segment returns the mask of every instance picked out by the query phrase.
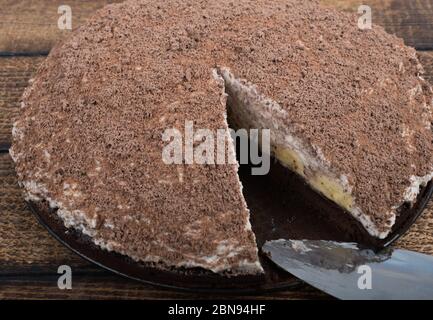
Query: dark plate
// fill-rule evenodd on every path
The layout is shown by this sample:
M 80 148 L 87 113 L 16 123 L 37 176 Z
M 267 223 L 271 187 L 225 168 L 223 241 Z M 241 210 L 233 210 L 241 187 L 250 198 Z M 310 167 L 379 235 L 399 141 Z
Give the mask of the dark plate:
M 289 239 L 314 239 L 357 242 L 365 246 L 378 250 L 391 244 L 407 231 L 424 209 L 433 191 L 432 182 L 421 191 L 415 206 L 402 206 L 396 224 L 390 236 L 383 240 L 373 239 L 350 215 L 328 200 L 310 189 L 299 176 L 290 172 L 277 163 L 272 163 L 270 174 L 263 176 L 250 176 L 250 167 L 241 165 L 240 176 L 244 186 L 244 194 L 251 212 L 251 220 L 259 247 L 267 240 L 284 238 Z M 85 259 L 117 274 L 146 283 L 168 288 L 198 292 L 229 293 L 253 293 L 293 288 L 301 284 L 297 279 L 277 268 L 262 255 L 261 259 L 265 270 L 265 276 L 250 276 L 228 277 L 216 275 L 201 269 L 167 270 L 160 270 L 151 265 L 139 263 L 119 254 L 105 251 L 94 245 L 87 236 L 75 231 L 66 229 L 62 222 L 46 203 L 30 203 L 30 206 L 40 221 L 56 239 Z

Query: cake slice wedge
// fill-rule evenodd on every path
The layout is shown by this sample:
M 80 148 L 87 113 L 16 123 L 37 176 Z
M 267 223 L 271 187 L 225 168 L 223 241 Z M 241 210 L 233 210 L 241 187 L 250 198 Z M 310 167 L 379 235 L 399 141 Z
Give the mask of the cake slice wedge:
M 159 2 L 128 1 L 122 4 L 108 6 L 100 11 L 66 41 L 53 49 L 24 94 L 20 117 L 14 125 L 11 154 L 15 162 L 17 174 L 28 201 L 47 202 L 63 221 L 66 227 L 77 229 L 103 249 L 128 256 L 135 260 L 165 269 L 199 268 L 226 275 L 259 274 L 263 272 L 258 257 L 258 251 L 249 219 L 249 212 L 242 194 L 242 186 L 237 175 L 238 165 L 228 161 L 228 157 L 234 157 L 234 148 L 228 130 L 223 79 L 215 77 L 212 66 L 196 59 L 197 51 L 188 45 L 181 51 L 169 44 L 191 40 L 188 36 L 178 35 L 179 30 L 186 28 L 187 20 L 182 18 L 168 28 L 162 28 L 167 22 L 145 14 L 149 11 L 158 13 Z M 195 130 L 204 129 L 216 135 L 218 129 L 225 132 L 225 152 L 228 162 L 221 164 L 187 163 L 184 143 L 187 139 L 185 131 L 186 124 L 192 124 Z M 163 150 L 170 143 L 163 138 L 169 130 L 179 132 L 181 137 L 182 163 L 166 163 Z M 178 8 L 186 6 L 178 2 Z

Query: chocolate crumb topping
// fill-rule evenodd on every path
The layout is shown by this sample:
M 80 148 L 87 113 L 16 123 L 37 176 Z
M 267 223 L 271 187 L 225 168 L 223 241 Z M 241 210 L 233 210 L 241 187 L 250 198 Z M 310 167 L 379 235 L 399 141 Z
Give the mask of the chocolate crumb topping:
M 258 92 L 278 103 L 288 114 L 283 120 L 291 132 L 319 150 L 336 174 L 347 176 L 358 204 L 381 231 L 390 229 L 390 212 L 403 203 L 414 177 L 424 177 L 432 172 L 433 152 L 431 125 L 432 88 L 421 78 L 422 70 L 413 49 L 405 46 L 402 41 L 375 25 L 371 31 L 358 29 L 356 16 L 319 6 L 317 1 L 293 0 L 255 0 L 221 1 L 171 0 L 165 1 L 134 0 L 104 7 L 66 40 L 53 49 L 24 95 L 22 112 L 15 126 L 12 152 L 20 182 L 32 200 L 48 200 L 68 226 L 77 228 L 93 237 L 98 245 L 145 262 L 160 262 L 168 266 L 201 267 L 218 272 L 261 273 L 254 236 L 250 227 L 248 210 L 243 198 L 236 165 L 167 165 L 162 161 L 163 131 L 169 128 L 177 128 L 182 133 L 185 121 L 193 120 L 195 128 L 227 129 L 224 83 L 214 78 L 213 70 L 220 66 L 230 69 L 233 74 L 254 84 Z

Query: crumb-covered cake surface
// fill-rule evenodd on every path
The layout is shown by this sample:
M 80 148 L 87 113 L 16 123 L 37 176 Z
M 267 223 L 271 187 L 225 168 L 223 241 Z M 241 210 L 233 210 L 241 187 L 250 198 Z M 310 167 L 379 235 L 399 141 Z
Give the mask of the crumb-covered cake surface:
M 100 246 L 132 257 L 136 260 L 161 263 L 166 266 L 202 267 L 216 272 L 261 273 L 255 242 L 235 165 L 164 164 L 161 154 L 165 144 L 161 137 L 166 128 L 176 128 L 182 132 L 186 121 L 193 121 L 195 128 L 227 129 L 224 84 L 229 95 L 242 95 L 235 87 L 230 88 L 230 79 L 248 89 L 253 99 L 263 101 L 256 118 L 248 124 L 271 128 L 276 155 L 279 143 L 298 146 L 305 154 L 300 173 L 318 185 L 326 180 L 314 179 L 313 173 L 326 172 L 326 178 L 336 177 L 349 195 L 348 210 L 375 236 L 384 238 L 393 225 L 398 207 L 405 202 L 414 201 L 421 185 L 432 178 L 431 89 L 421 77 L 422 69 L 412 49 L 404 46 L 403 42 L 375 25 L 372 30 L 359 30 L 356 16 L 320 7 L 316 1 L 285 0 L 195 1 L 191 0 L 143 1 L 136 0 L 108 6 L 99 11 L 64 42 L 53 49 L 24 94 L 21 114 L 14 126 L 12 154 L 20 181 L 31 201 L 47 200 L 68 226 L 77 228 L 92 237 Z M 227 144 L 227 153 L 233 152 L 232 144 Z

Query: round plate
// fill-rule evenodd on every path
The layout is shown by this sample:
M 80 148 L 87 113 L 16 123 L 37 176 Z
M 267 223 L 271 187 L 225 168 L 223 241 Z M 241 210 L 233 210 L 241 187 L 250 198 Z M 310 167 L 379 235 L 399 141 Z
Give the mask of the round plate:
M 251 221 L 259 249 L 265 241 L 283 238 L 292 239 L 331 240 L 349 242 L 356 242 L 364 246 L 378 250 L 391 244 L 407 231 L 424 209 L 433 192 L 433 186 L 430 182 L 427 187 L 423 188 L 414 206 L 404 206 L 400 209 L 397 221 L 390 235 L 384 240 L 375 239 L 368 234 L 361 225 L 346 212 L 308 187 L 302 179 L 277 163 L 273 163 L 269 174 L 265 176 L 250 176 L 250 166 L 240 166 L 239 174 L 244 187 L 243 191 L 251 213 Z M 125 256 L 103 250 L 92 243 L 90 238 L 81 233 L 64 227 L 63 223 L 45 202 L 33 203 L 29 205 L 40 221 L 56 239 L 85 259 L 117 274 L 146 283 L 168 288 L 198 292 L 229 293 L 254 293 L 293 288 L 302 284 L 296 278 L 278 268 L 262 254 L 260 258 L 266 273 L 262 276 L 244 276 L 228 277 L 215 274 L 202 269 L 160 270 L 151 265 L 137 262 Z

